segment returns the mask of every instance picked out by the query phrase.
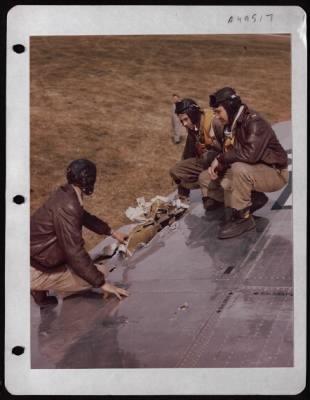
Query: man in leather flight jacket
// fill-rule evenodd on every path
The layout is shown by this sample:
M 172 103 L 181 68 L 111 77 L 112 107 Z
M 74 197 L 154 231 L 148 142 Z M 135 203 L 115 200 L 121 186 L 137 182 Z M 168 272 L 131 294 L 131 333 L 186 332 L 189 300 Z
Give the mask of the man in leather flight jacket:
M 120 299 L 128 295 L 125 289 L 118 288 L 107 282 L 105 276 L 106 270 L 104 265 L 95 265 L 84 247 L 84 241 L 82 237 L 82 225 L 98 234 L 110 235 L 120 242 L 126 241 L 126 236 L 119 232 L 113 232 L 107 223 L 87 212 L 83 207 L 83 194 L 89 195 L 93 194 L 96 177 L 96 164 L 84 158 L 71 162 L 67 169 L 67 184 L 59 187 L 31 217 L 30 235 L 31 293 L 36 303 L 41 306 L 57 304 L 57 297 L 47 295 L 49 290 L 72 293 L 91 288 L 101 288 L 105 295 L 113 294 Z
M 220 188 L 224 193 L 224 199 L 225 207 L 232 208 L 232 218 L 221 230 L 218 237 L 224 239 L 238 236 L 245 232 L 255 228 L 255 223 L 251 213 L 256 209 L 262 206 L 267 199 L 262 198 L 259 206 L 253 207 L 253 201 L 252 192 L 264 196 L 263 192 L 271 192 L 279 190 L 288 183 L 288 163 L 287 154 L 279 142 L 270 124 L 266 121 L 255 111 L 248 108 L 232 88 L 226 87 L 219 90 L 210 96 L 210 105 L 213 109 L 215 116 L 222 124 L 224 128 L 221 134 L 216 134 L 216 139 L 222 150 L 213 161 L 210 167 L 200 175 L 199 182 L 203 193 L 206 198 L 207 208 L 213 209 L 222 205 L 222 201 L 218 194 Z M 215 184 L 217 184 L 217 190 L 213 190 Z

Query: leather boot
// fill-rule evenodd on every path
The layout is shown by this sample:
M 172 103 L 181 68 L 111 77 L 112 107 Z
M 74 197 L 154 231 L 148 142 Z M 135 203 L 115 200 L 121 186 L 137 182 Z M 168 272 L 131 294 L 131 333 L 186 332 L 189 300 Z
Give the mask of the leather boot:
M 217 209 L 221 207 L 223 207 L 224 203 L 222 202 L 220 202 L 207 196 L 203 196 L 202 199 L 203 205 L 206 211 L 211 211 Z
M 232 209 L 232 217 L 231 221 L 224 225 L 220 232 L 218 236 L 219 239 L 226 239 L 235 237 L 240 235 L 255 228 L 255 224 L 254 220 L 249 211 L 249 207 L 241 210 Z
M 262 192 L 252 191 L 251 196 L 251 200 L 252 204 L 250 207 L 250 212 L 251 214 L 255 212 L 257 210 L 261 208 L 267 203 L 268 199 L 268 197 Z
M 58 301 L 56 297 L 54 296 L 50 296 L 48 295 L 48 291 L 35 290 L 31 290 L 31 295 L 33 298 L 36 304 L 41 307 L 45 307 L 55 305 L 59 304 L 58 303 Z

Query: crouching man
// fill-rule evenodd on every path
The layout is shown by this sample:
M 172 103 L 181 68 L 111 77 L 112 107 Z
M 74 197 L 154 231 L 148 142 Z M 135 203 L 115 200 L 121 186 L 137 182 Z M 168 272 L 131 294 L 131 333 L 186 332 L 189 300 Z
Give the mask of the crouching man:
M 231 220 L 220 231 L 218 238 L 225 239 L 235 237 L 255 228 L 255 223 L 251 214 L 257 209 L 264 205 L 267 199 L 263 192 L 272 192 L 280 190 L 288 181 L 287 154 L 279 142 L 271 126 L 255 111 L 248 108 L 232 88 L 226 87 L 219 90 L 210 96 L 210 105 L 213 109 L 215 116 L 223 126 L 222 137 L 217 138 L 222 145 L 222 151 L 213 161 L 210 167 L 200 175 L 199 182 L 203 193 L 211 210 L 220 205 L 218 195 L 219 189 L 223 190 L 225 207 L 232 207 Z M 256 205 L 253 199 L 253 192 L 256 200 Z M 214 191 L 214 184 L 218 186 Z
M 207 110 L 202 110 L 198 104 L 193 99 L 185 98 L 176 103 L 175 112 L 180 121 L 187 131 L 187 136 L 185 145 L 181 160 L 176 163 L 170 170 L 170 174 L 177 186 L 178 196 L 182 201 L 188 201 L 191 189 L 199 188 L 199 176 L 202 171 L 208 167 L 219 150 L 220 149 L 214 148 L 215 131 L 223 129 L 218 120 L 213 117 L 213 113 L 211 109 Z
M 67 184 L 59 187 L 48 199 L 31 217 L 30 235 L 31 293 L 36 303 L 40 306 L 45 306 L 57 304 L 57 297 L 47 295 L 49 290 L 72 293 L 91 288 L 101 288 L 105 296 L 112 294 L 121 300 L 121 296 L 128 296 L 127 290 L 116 287 L 106 281 L 105 275 L 106 271 L 104 265 L 95 265 L 84 247 L 84 241 L 82 237 L 82 225 L 98 234 L 110 235 L 117 240 L 123 242 L 127 239 L 122 233 L 112 231 L 108 224 L 84 210 L 83 205 L 83 196 L 93 194 L 96 177 L 96 164 L 84 158 L 71 162 L 67 169 Z

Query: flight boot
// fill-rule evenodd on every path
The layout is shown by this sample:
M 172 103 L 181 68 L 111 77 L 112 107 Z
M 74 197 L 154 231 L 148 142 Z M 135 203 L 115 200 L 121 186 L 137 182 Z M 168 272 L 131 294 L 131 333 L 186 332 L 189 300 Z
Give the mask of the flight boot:
M 44 307 L 53 306 L 58 304 L 58 302 L 57 297 L 48 295 L 48 291 L 38 290 L 31 290 L 31 295 L 37 305 L 43 308 Z
M 253 213 L 257 210 L 261 208 L 267 203 L 268 199 L 268 197 L 262 192 L 252 191 L 251 195 L 251 199 L 252 205 L 251 205 L 249 210 L 251 214 Z
M 239 236 L 248 231 L 255 229 L 255 222 L 250 212 L 249 207 L 241 210 L 232 209 L 232 216 L 230 222 L 226 223 L 220 231 L 218 235 L 218 239 L 226 239 L 235 237 Z
M 190 189 L 186 188 L 183 186 L 178 182 L 177 194 L 177 198 L 181 199 L 180 200 L 185 202 L 189 202 L 190 196 Z
M 211 211 L 219 208 L 224 206 L 224 202 L 220 202 L 207 196 L 203 196 L 205 197 L 202 197 L 203 206 L 206 211 Z

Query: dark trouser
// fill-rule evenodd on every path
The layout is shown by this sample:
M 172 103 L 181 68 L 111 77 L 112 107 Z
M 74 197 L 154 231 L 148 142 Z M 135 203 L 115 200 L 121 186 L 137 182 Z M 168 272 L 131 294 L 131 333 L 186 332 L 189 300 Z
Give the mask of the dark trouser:
M 178 186 L 178 195 L 184 197 L 188 197 L 191 189 L 195 189 L 200 187 L 198 179 L 200 174 L 203 170 L 203 165 L 202 161 L 198 158 L 187 158 L 189 159 L 182 160 L 176 163 L 170 170 L 170 174 L 173 179 Z

